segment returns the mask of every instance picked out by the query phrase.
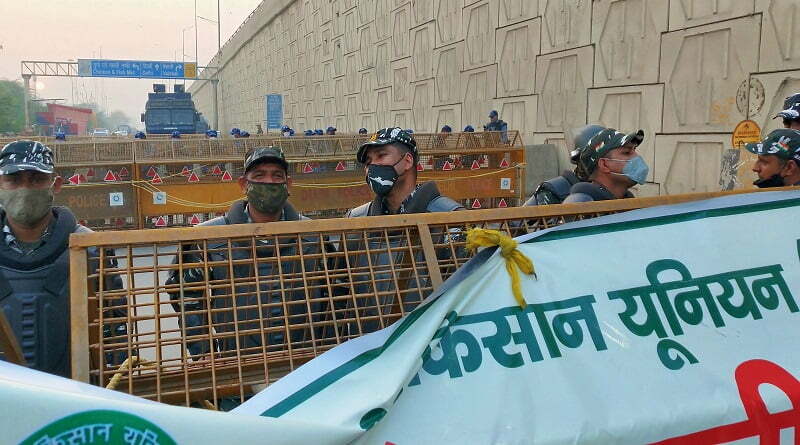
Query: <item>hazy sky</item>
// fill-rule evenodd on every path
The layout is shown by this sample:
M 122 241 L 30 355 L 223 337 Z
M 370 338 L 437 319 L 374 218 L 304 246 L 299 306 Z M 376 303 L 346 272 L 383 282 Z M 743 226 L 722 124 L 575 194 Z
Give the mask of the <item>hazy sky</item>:
M 182 30 L 185 29 L 185 61 L 193 61 L 195 57 L 194 0 L 0 0 L 0 79 L 20 79 L 20 60 L 66 61 L 70 59 L 95 58 L 141 60 L 181 60 Z M 152 85 L 157 80 L 38 77 L 39 98 L 64 98 L 66 102 L 92 100 L 111 110 L 122 110 L 137 123 Z M 219 0 L 221 4 L 222 45 L 262 0 Z M 198 19 L 198 46 L 199 64 L 204 66 L 217 51 L 217 24 Z M 217 0 L 197 0 L 197 15 L 213 20 L 217 19 Z

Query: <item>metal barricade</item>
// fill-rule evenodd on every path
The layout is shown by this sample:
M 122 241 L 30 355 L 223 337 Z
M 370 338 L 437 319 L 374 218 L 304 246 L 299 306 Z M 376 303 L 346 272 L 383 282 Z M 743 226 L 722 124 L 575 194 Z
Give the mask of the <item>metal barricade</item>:
M 71 358 L 73 379 L 105 386 L 119 370 L 107 362 L 109 356 L 137 356 L 141 360 L 120 376 L 118 390 L 162 402 L 192 406 L 204 400 L 217 404 L 225 400 L 238 403 L 319 354 L 347 340 L 386 327 L 406 315 L 471 257 L 465 248 L 465 231 L 470 227 L 494 228 L 515 236 L 576 220 L 646 207 L 708 198 L 724 194 L 707 193 L 574 204 L 476 211 L 171 229 L 155 231 L 99 232 L 71 236 Z M 112 276 L 121 277 L 123 289 L 104 289 Z M 86 249 L 99 246 L 100 257 L 89 260 Z M 106 327 L 121 324 L 128 326 L 123 335 Z
M 363 166 L 354 161 L 357 149 L 368 137 L 363 135 L 288 137 L 267 136 L 235 139 L 188 138 L 184 139 L 156 138 L 141 140 L 92 139 L 86 142 L 67 142 L 52 145 L 58 172 L 65 179 L 65 186 L 55 203 L 70 207 L 82 223 L 94 229 L 116 229 L 155 228 L 195 225 L 226 211 L 232 202 L 244 196 L 235 180 L 243 174 L 243 159 L 248 152 L 257 146 L 274 145 L 283 149 L 288 160 L 293 181 L 290 187 L 291 201 L 298 210 L 314 218 L 340 217 L 349 209 L 368 201 L 373 197 L 365 183 Z M 442 194 L 459 201 L 468 209 L 516 206 L 524 197 L 524 150 L 518 132 L 510 131 L 508 144 L 499 142 L 498 133 L 416 134 L 420 155 L 418 170 L 418 181 L 436 181 Z

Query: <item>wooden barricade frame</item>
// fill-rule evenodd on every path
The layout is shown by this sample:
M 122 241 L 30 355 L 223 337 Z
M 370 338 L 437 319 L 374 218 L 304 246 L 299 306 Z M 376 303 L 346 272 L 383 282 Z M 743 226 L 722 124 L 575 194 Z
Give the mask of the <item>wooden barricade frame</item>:
M 464 230 L 469 227 L 495 228 L 515 236 L 544 229 L 572 221 L 653 206 L 692 201 L 756 190 L 730 191 L 545 206 L 357 218 L 277 222 L 273 223 L 73 234 L 70 239 L 71 349 L 72 378 L 104 386 L 117 371 L 105 356 L 121 352 L 145 358 L 120 379 L 120 390 L 155 400 L 189 406 L 204 400 L 218 401 L 227 396 L 242 399 L 341 342 L 381 328 L 401 318 L 439 286 L 471 257 L 464 251 Z M 201 333 L 187 333 L 186 318 L 193 315 L 207 317 Z M 125 276 L 129 285 L 120 290 L 103 289 L 105 279 L 113 275 Z M 114 323 L 126 323 L 125 335 L 105 338 L 102 329 Z M 98 272 L 90 270 L 88 248 L 99 247 Z M 126 296 L 125 315 L 110 314 L 120 296 Z M 184 281 L 187 270 L 203 270 L 202 281 Z M 260 273 L 238 276 L 233 273 L 236 267 L 257 267 Z M 208 345 L 208 351 L 196 354 L 189 351 L 189 344 Z M 209 278 L 210 270 L 223 266 L 228 276 Z M 261 275 L 261 267 L 268 263 L 277 267 L 278 273 Z M 171 270 L 183 279 L 170 285 L 164 280 Z M 136 274 L 150 275 L 150 286 L 137 284 Z M 255 293 L 255 303 L 237 303 L 239 299 Z M 280 293 L 279 301 L 263 301 L 264 295 Z M 249 318 L 241 311 L 259 309 L 257 318 Z M 205 308 L 191 310 L 185 302 L 203 303 Z M 242 347 L 254 335 L 261 339 L 254 346 Z M 258 256 L 257 249 L 271 249 L 273 254 Z M 296 292 L 304 292 L 301 300 L 286 296 Z M 336 243 L 336 249 L 326 251 L 324 243 Z M 122 265 L 103 265 L 113 259 L 126 263 Z M 230 306 L 213 306 L 216 301 L 231 302 Z M 304 244 L 321 248 L 307 252 Z M 183 256 L 197 253 L 199 261 Z M 293 308 L 301 307 L 299 322 Z M 186 292 L 203 291 L 199 298 Z M 215 349 L 227 341 L 228 348 Z M 220 251 L 224 258 L 211 258 Z M 278 285 L 263 291 L 263 285 Z M 138 260 L 152 258 L 152 264 Z M 236 257 L 236 251 L 248 254 Z

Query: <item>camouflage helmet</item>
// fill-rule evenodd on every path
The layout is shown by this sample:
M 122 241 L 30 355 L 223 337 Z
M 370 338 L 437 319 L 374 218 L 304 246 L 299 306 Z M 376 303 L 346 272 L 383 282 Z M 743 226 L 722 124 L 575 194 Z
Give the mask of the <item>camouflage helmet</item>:
M 574 170 L 577 177 L 582 181 L 587 181 L 589 174 L 585 172 L 579 162 L 580 153 L 587 145 L 590 139 L 607 128 L 599 125 L 588 125 L 583 127 L 573 129 L 564 132 L 567 145 L 570 149 L 570 162 L 576 166 Z
M 644 131 L 641 129 L 634 133 L 625 134 L 616 130 L 611 128 L 607 128 L 594 135 L 580 152 L 578 162 L 578 168 L 582 170 L 581 173 L 586 175 L 587 178 L 594 172 L 597 166 L 599 159 L 614 149 L 622 147 L 630 142 L 636 146 L 641 144 L 644 138 Z

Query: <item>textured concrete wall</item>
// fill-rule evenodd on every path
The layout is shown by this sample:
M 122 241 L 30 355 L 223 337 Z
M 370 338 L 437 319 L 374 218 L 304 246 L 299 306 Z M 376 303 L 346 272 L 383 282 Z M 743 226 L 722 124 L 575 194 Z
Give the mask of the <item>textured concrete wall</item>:
M 730 133 L 740 120 L 751 118 L 768 131 L 780 123 L 771 119 L 789 93 L 800 90 L 800 0 L 265 0 L 224 48 L 220 56 L 220 126 L 253 129 L 264 120 L 264 94 L 284 94 L 286 123 L 298 130 L 335 125 L 341 131 L 397 125 L 431 132 L 445 124 L 456 127 L 484 125 L 488 111 L 496 108 L 511 127 L 523 130 L 526 144 L 556 144 L 561 168 L 567 163 L 562 131 L 588 123 L 599 123 L 627 131 L 643 127 L 647 135 L 641 151 L 651 166 L 651 183 L 640 189 L 639 195 L 718 190 L 721 155 L 730 145 Z M 211 116 L 211 87 L 198 81 L 191 89 L 202 112 Z M 558 170 L 547 154 L 554 175 Z

